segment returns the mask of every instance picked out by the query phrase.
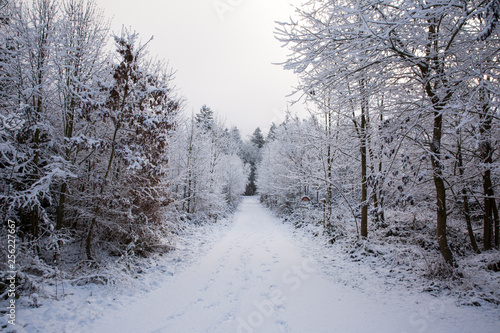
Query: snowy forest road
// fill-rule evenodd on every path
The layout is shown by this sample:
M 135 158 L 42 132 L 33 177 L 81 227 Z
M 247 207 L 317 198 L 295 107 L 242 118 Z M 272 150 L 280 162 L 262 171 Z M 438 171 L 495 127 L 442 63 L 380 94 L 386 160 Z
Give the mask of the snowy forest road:
M 93 324 L 92 332 L 156 332 L 160 333 L 225 332 L 249 333 L 254 332 L 296 332 L 301 333 L 344 332 L 473 332 L 495 332 L 496 328 L 494 322 L 483 320 L 480 315 L 446 301 L 424 294 L 400 294 L 405 289 L 374 291 L 381 286 L 374 285 L 372 290 L 361 290 L 332 281 L 318 269 L 319 262 L 303 253 L 305 248 L 315 248 L 316 244 L 296 244 L 303 240 L 295 238 L 290 227 L 282 224 L 260 205 L 256 197 L 244 198 L 229 230 L 198 262 L 177 275 L 139 301 L 106 313 Z M 337 268 L 336 274 L 344 274 L 348 277 L 354 274 Z

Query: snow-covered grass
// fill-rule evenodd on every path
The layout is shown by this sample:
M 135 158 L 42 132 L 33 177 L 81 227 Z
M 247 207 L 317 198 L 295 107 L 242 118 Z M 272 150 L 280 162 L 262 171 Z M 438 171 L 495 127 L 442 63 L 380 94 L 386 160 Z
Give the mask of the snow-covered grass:
M 336 265 L 340 262 L 347 263 L 359 272 L 360 277 L 340 276 L 336 279 L 346 278 L 346 283 L 364 288 L 366 283 L 372 283 L 374 279 L 379 279 L 386 286 L 403 286 L 410 291 L 428 293 L 436 297 L 445 296 L 452 297 L 458 305 L 469 306 L 482 306 L 495 309 L 500 308 L 500 273 L 497 266 L 500 261 L 500 251 L 494 250 L 478 254 L 473 252 L 463 231 L 466 227 L 459 225 L 459 220 L 451 222 L 451 244 L 454 250 L 457 267 L 452 269 L 444 261 L 439 251 L 435 237 L 435 227 L 433 227 L 433 216 L 422 212 L 418 214 L 406 214 L 402 212 L 391 211 L 387 215 L 386 226 L 372 226 L 368 239 L 361 239 L 355 235 L 355 227 L 346 225 L 334 226 L 333 230 L 340 230 L 341 236 L 333 237 L 329 234 L 325 234 L 322 225 L 311 220 L 306 223 L 297 224 L 291 219 L 290 224 L 301 226 L 293 233 L 298 237 L 307 237 L 311 240 L 305 243 L 316 243 L 317 247 L 313 250 L 325 267 L 325 273 L 329 275 L 330 265 Z

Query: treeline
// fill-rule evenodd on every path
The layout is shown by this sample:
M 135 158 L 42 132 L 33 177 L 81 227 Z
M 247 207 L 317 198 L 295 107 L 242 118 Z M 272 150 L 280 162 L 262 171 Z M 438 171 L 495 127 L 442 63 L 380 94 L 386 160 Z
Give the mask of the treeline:
M 176 203 L 177 209 L 188 214 L 195 214 L 197 219 L 212 220 L 216 221 L 236 208 L 246 187 L 249 176 L 249 166 L 241 159 L 243 142 L 238 129 L 234 127 L 230 130 L 227 130 L 209 107 L 203 106 L 197 114 L 179 124 L 178 130 L 171 143 L 170 165 L 168 178 L 169 190 Z
M 62 261 L 76 265 L 83 261 L 94 264 L 109 254 L 117 256 L 132 256 L 145 253 L 166 245 L 164 240 L 176 232 L 180 225 L 199 216 L 221 217 L 233 210 L 245 189 L 248 171 L 236 153 L 237 147 L 229 131 L 217 120 L 209 108 L 204 107 L 192 120 L 183 116 L 184 101 L 174 88 L 172 71 L 165 62 L 156 60 L 148 54 L 148 43 L 142 43 L 137 33 L 125 29 L 117 34 L 110 34 L 108 22 L 93 0 L 35 0 L 31 2 L 16 1 L 0 2 L 0 219 L 5 228 L 9 219 L 16 222 L 19 251 L 28 257 L 40 258 L 50 265 Z
M 309 105 L 310 117 L 304 120 L 290 117 L 274 131 L 273 138 L 264 148 L 263 159 L 258 170 L 258 188 L 264 202 L 287 215 L 310 214 L 297 219 L 321 222 L 331 235 L 355 231 L 358 235 L 369 238 L 371 232 L 386 228 L 388 237 L 398 226 L 403 230 L 397 234 L 414 234 L 432 227 L 439 250 L 448 264 L 455 265 L 453 249 L 462 252 L 465 247 L 477 252 L 499 248 L 500 235 L 498 209 L 499 163 L 499 99 L 500 87 L 499 30 L 500 8 L 498 1 L 413 1 L 332 0 L 328 1 L 309 1 L 296 11 L 297 18 L 288 23 L 281 23 L 275 35 L 292 52 L 283 66 L 297 73 L 300 80 L 298 92 Z M 304 202 L 313 203 L 307 210 L 303 210 Z

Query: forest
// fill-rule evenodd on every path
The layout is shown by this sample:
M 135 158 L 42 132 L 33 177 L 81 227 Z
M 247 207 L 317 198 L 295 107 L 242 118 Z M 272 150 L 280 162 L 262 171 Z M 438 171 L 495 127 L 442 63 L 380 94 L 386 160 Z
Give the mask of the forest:
M 284 123 L 271 129 L 273 139 L 265 146 L 257 184 L 263 201 L 284 215 L 299 214 L 297 221 L 320 220 L 333 238 L 352 232 L 368 240 L 372 233 L 384 230 L 387 237 L 396 236 L 415 242 L 419 234 L 430 234 L 449 268 L 458 265 L 455 257 L 499 248 L 498 184 L 499 92 L 499 34 L 500 3 L 496 1 L 363 1 L 309 1 L 297 10 L 298 19 L 279 24 L 275 35 L 291 52 L 283 67 L 297 74 L 300 80 L 296 94 L 308 101 L 310 117 L 302 120 L 290 115 Z M 301 198 L 315 204 L 313 210 L 301 208 Z
M 242 195 L 258 195 L 262 203 L 287 222 L 326 238 L 330 245 L 343 240 L 373 256 L 370 244 L 416 246 L 431 262 L 434 276 L 461 278 L 461 269 L 476 257 L 475 270 L 500 271 L 499 181 L 500 1 L 332 0 L 308 1 L 296 9 L 295 18 L 277 24 L 275 37 L 290 53 L 281 66 L 296 73 L 299 81 L 293 97 L 307 106 L 308 116 L 304 118 L 289 113 L 281 124 L 271 124 L 265 135 L 258 127 L 249 140 L 243 140 L 237 127 L 228 128 L 209 105 L 190 115 L 186 110 L 184 98 L 175 84 L 175 70 L 147 50 L 153 40 L 127 29 L 113 33 L 100 8 L 92 0 L 1 0 L 0 9 L 0 215 L 2 235 L 13 220 L 16 224 L 18 278 L 22 290 L 36 290 L 38 277 L 53 279 L 91 276 L 103 280 L 108 269 L 128 271 L 137 257 L 147 257 L 150 253 L 174 249 L 175 240 L 187 224 L 216 223 L 236 211 Z M 7 248 L 1 245 L 0 257 L 8 258 Z M 0 293 L 6 299 L 6 282 Z
M 171 241 L 187 222 L 216 221 L 233 212 L 246 188 L 250 167 L 243 163 L 243 142 L 237 128 L 227 129 L 208 106 L 203 106 L 197 114 L 190 116 L 183 112 L 185 103 L 174 83 L 174 72 L 165 61 L 160 61 L 148 53 L 148 44 L 135 32 L 124 29 L 116 35 L 110 32 L 108 21 L 93 1 L 75 0 L 36 0 L 32 2 L 2 1 L 1 9 L 0 43 L 1 121 L 0 144 L 0 215 L 4 232 L 10 220 L 16 222 L 18 282 L 27 289 L 36 289 L 32 278 L 42 276 L 49 278 L 67 277 L 75 268 L 82 276 L 94 270 L 106 270 L 109 264 L 124 269 L 135 257 L 172 249 Z M 2 257 L 7 258 L 7 247 L 1 246 Z M 250 144 L 246 154 L 251 160 L 252 148 Z M 7 268 L 2 266 L 2 275 L 7 274 Z M 7 295 L 4 283 L 2 297 Z

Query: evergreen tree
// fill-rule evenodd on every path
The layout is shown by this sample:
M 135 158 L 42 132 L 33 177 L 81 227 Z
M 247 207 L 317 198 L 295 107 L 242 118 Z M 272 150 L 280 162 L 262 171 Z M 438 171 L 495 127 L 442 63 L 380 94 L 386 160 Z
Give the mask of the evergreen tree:
M 256 128 L 249 142 L 244 146 L 244 150 L 243 155 L 244 155 L 243 160 L 250 165 L 250 174 L 245 193 L 248 196 L 255 195 L 257 190 L 256 183 L 256 169 L 261 159 L 261 150 L 264 146 L 265 140 L 260 128 Z
M 252 137 L 251 140 L 252 143 L 259 148 L 259 149 L 263 147 L 265 143 L 265 140 L 260 128 L 258 126 L 254 132 Z
M 214 112 L 210 108 L 205 105 L 203 105 L 199 112 L 195 115 L 195 120 L 198 127 L 202 127 L 205 131 L 209 131 L 213 128 L 214 124 Z

